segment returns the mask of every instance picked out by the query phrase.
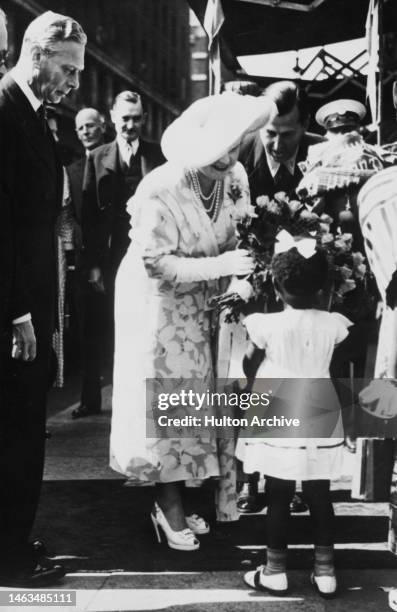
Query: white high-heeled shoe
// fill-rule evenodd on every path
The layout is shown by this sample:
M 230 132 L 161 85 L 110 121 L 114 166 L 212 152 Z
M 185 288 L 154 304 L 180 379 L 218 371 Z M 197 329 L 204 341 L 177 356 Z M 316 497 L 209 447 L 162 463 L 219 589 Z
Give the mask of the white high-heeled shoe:
M 206 522 L 204 518 L 196 514 L 191 514 L 193 515 L 185 516 L 186 522 L 188 526 L 194 534 L 201 535 L 208 534 L 210 531 L 210 525 Z
M 311 576 L 311 581 L 313 585 L 316 589 L 319 594 L 324 598 L 330 598 L 334 597 L 337 591 L 337 584 L 336 577 L 331 575 L 319 576 L 315 576 L 313 572 Z
M 154 510 L 151 514 L 151 517 L 158 541 L 160 544 L 161 540 L 159 527 L 161 527 L 166 538 L 169 547 L 176 550 L 190 551 L 197 550 L 200 546 L 200 542 L 196 539 L 194 534 L 190 528 L 187 528 L 180 531 L 174 531 L 170 526 L 163 512 L 156 501 L 154 504 Z

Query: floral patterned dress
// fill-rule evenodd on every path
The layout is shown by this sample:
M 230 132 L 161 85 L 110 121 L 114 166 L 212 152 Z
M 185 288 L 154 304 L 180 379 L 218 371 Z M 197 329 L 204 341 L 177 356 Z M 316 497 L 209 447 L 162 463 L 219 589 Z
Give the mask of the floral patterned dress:
M 217 508 L 219 520 L 236 520 L 234 476 L 234 441 L 200 436 L 200 432 L 189 438 L 147 437 L 145 378 L 155 379 L 156 392 L 170 392 L 170 381 L 173 393 L 194 386 L 194 380 L 201 389 L 215 391 L 216 316 L 210 305 L 211 298 L 224 290 L 228 279 L 191 282 L 176 282 L 171 264 L 175 257 L 212 257 L 236 247 L 235 226 L 236 211 L 250 205 L 247 177 L 241 164 L 237 163 L 224 180 L 223 203 L 216 221 L 210 220 L 202 204 L 193 193 L 187 174 L 167 163 L 146 176 L 127 206 L 131 216 L 131 245 L 120 267 L 116 282 L 115 311 L 115 350 L 112 423 L 111 434 L 111 467 L 137 481 L 170 482 L 220 477 Z M 239 199 L 232 197 L 238 184 Z

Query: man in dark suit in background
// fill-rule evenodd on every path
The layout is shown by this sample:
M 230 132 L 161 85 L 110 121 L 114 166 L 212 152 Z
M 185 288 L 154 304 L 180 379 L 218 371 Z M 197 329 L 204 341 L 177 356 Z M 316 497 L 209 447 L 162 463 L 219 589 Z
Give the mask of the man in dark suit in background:
M 111 113 L 111 117 L 116 133 L 116 138 L 113 142 L 103 145 L 92 152 L 87 162 L 83 193 L 83 238 L 91 268 L 89 281 L 99 289 L 112 287 L 118 267 L 127 250 L 129 243 L 130 217 L 126 208 L 127 201 L 134 193 L 143 176 L 165 161 L 159 145 L 145 140 L 141 136 L 146 117 L 140 96 L 136 92 L 124 91 L 116 97 Z
M 77 221 L 81 226 L 81 220 L 82 198 L 84 173 L 86 162 L 90 152 L 104 143 L 104 138 L 106 127 L 104 117 L 95 108 L 84 108 L 77 113 L 75 120 L 75 127 L 77 136 L 84 148 L 85 155 L 67 167 L 67 172 L 69 177 L 70 183 L 72 201 L 75 215 Z
M 77 326 L 77 336 L 80 347 L 80 352 L 82 376 L 81 403 L 72 411 L 72 418 L 76 419 L 86 415 L 98 413 L 101 408 L 101 326 L 104 314 L 104 295 L 96 290 L 88 283 L 87 270 L 85 266 L 81 232 L 83 183 L 86 161 L 92 150 L 103 144 L 106 127 L 104 117 L 95 108 L 84 108 L 78 112 L 75 118 L 76 133 L 85 151 L 85 155 L 80 159 L 67 167 L 73 211 L 76 225 L 74 235 L 74 265 L 75 269 L 71 294 L 75 309 L 75 318 Z
M 127 211 L 127 201 L 133 196 L 140 181 L 146 174 L 165 161 L 160 146 L 141 137 L 146 117 L 139 94 L 125 90 L 116 97 L 111 113 L 111 117 L 116 133 L 116 139 L 93 150 L 88 157 L 84 181 L 82 211 L 83 227 L 83 239 L 86 263 L 89 270 L 88 281 L 94 291 L 107 294 L 108 344 L 106 351 L 109 355 L 113 355 L 114 282 L 119 265 L 129 246 L 130 216 Z M 79 416 L 85 416 L 90 412 L 81 408 Z
M 307 97 L 304 91 L 300 89 L 298 85 L 291 81 L 280 81 L 271 85 L 265 90 L 263 95 L 270 99 L 275 103 L 277 110 L 271 115 L 267 124 L 256 134 L 248 137 L 241 147 L 240 160 L 243 164 L 248 174 L 252 203 L 254 204 L 258 196 L 267 194 L 271 199 L 276 192 L 285 191 L 289 196 L 293 194 L 302 177 L 298 162 L 306 160 L 308 146 L 324 140 L 319 136 L 306 134 L 309 121 L 309 111 Z
M 37 357 L 30 363 L 9 358 L 4 364 L 4 383 L 0 416 L 0 480 L 3 492 L 0 504 L 0 584 L 31 587 L 54 582 L 64 575 L 64 569 L 38 557 L 40 552 L 28 542 L 40 495 L 44 456 L 46 397 L 48 385 L 52 335 L 54 327 L 56 281 L 55 242 L 55 222 L 61 206 L 63 182 L 62 167 L 55 150 L 55 143 L 46 123 L 44 103 L 58 104 L 71 90 L 78 88 L 80 71 L 84 68 L 85 35 L 79 24 L 70 18 L 47 11 L 31 23 L 25 32 L 20 57 L 14 69 L 2 79 L 0 86 L 0 207 L 8 215 L 11 254 L 2 273 L 6 278 L 6 313 L 11 323 L 20 317 L 31 319 L 37 339 Z M 23 346 L 17 343 L 15 357 L 19 356 Z M 12 351 L 9 342 L 6 353 Z

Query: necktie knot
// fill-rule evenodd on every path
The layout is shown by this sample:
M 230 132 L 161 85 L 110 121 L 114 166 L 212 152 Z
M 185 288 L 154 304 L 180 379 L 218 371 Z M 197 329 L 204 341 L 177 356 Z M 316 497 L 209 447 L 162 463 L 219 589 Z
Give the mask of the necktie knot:
M 44 131 L 47 131 L 48 124 L 47 123 L 47 110 L 45 105 L 41 104 L 38 109 L 37 108 L 36 114 Z

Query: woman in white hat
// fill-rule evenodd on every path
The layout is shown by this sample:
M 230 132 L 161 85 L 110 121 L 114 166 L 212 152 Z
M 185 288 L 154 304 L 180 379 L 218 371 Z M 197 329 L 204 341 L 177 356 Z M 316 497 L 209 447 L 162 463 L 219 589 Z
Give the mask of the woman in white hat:
M 245 250 L 235 250 L 235 211 L 250 207 L 247 177 L 243 168 L 237 161 L 240 143 L 245 134 L 260 128 L 268 119 L 271 104 L 261 99 L 228 92 L 224 94 L 197 100 L 163 134 L 162 148 L 168 162 L 145 177 L 127 206 L 131 216 L 131 246 L 120 267 L 116 283 L 113 412 L 111 438 L 111 467 L 136 481 L 156 483 L 156 499 L 151 515 L 158 539 L 162 530 L 170 547 L 179 550 L 195 550 L 200 547 L 196 535 L 209 532 L 208 524 L 198 515 L 187 516 L 183 503 L 183 484 L 188 480 L 222 476 L 233 468 L 232 440 L 226 440 L 231 450 L 220 458 L 216 439 L 197 427 L 185 437 L 169 427 L 158 427 L 158 416 L 171 417 L 176 413 L 169 401 L 171 392 L 181 399 L 183 393 L 214 391 L 215 314 L 210 305 L 211 298 L 222 291 L 222 285 L 232 275 L 248 275 L 253 269 L 253 261 Z M 222 499 L 218 500 L 218 519 L 236 520 L 233 491 L 223 490 Z M 186 413 L 200 417 L 204 413 L 190 408 Z M 155 379 L 153 384 L 145 387 L 145 379 Z

